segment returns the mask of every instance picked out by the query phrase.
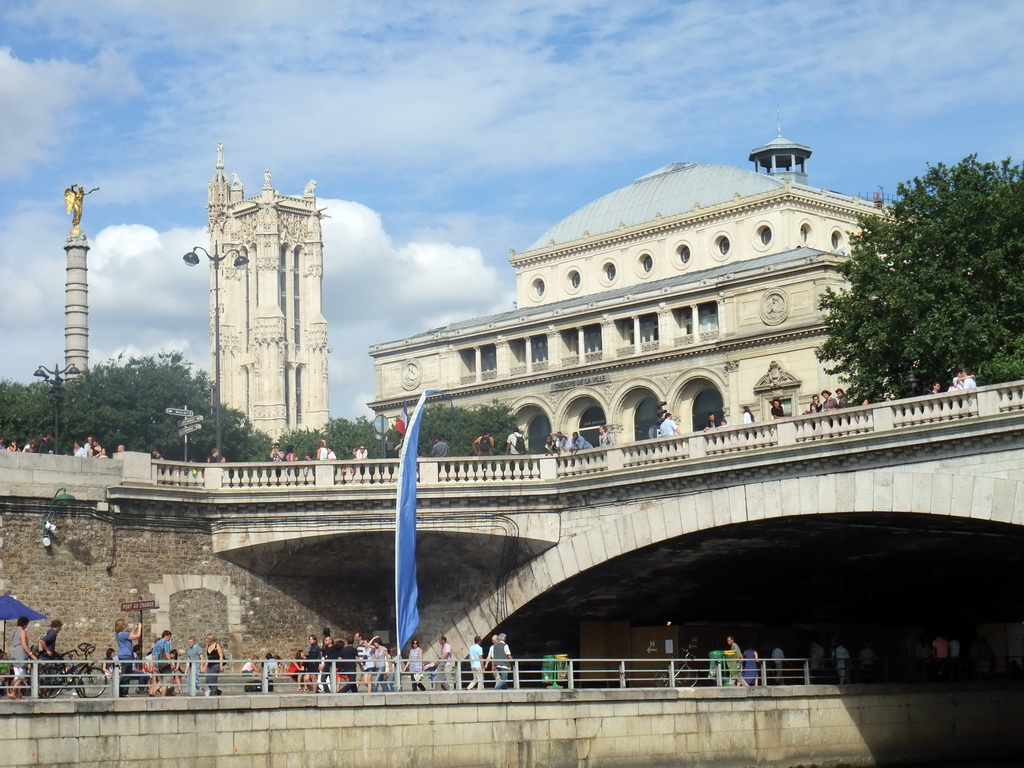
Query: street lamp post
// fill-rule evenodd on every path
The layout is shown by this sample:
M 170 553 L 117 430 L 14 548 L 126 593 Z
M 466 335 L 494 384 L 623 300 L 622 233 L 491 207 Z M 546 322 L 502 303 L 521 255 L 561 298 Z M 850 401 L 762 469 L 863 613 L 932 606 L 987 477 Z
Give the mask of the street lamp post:
M 183 256 L 184 262 L 190 266 L 196 266 L 201 262 L 197 251 L 202 251 L 213 265 L 215 316 L 214 320 L 215 340 L 214 404 L 215 415 L 216 447 L 219 456 L 223 456 L 222 445 L 221 415 L 220 371 L 221 349 L 220 339 L 219 276 L 220 264 L 228 256 L 233 253 L 238 254 L 232 263 L 236 267 L 241 267 L 249 264 L 249 259 L 234 249 L 219 256 L 216 244 L 212 255 L 203 247 L 197 246 L 191 251 Z
M 54 409 L 54 454 L 60 454 L 59 433 L 59 415 L 60 407 L 63 397 L 63 386 L 67 377 L 76 376 L 82 372 L 72 363 L 61 369 L 56 363 L 54 369 L 48 369 L 40 365 L 33 375 L 41 378 L 50 385 L 50 396 Z

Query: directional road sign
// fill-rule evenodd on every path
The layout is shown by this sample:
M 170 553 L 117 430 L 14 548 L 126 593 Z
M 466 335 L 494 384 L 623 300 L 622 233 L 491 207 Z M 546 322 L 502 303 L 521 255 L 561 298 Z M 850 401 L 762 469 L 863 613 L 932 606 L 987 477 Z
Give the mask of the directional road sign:
M 203 420 L 203 415 L 194 416 L 186 417 L 182 419 L 178 422 L 178 427 L 183 427 L 195 424 L 200 424 Z
M 202 424 L 192 424 L 187 426 L 180 428 L 178 432 L 179 436 L 183 436 L 195 431 L 202 429 Z
M 194 412 L 190 410 L 177 408 L 165 408 L 165 413 L 169 415 L 185 417 L 189 417 L 194 415 Z

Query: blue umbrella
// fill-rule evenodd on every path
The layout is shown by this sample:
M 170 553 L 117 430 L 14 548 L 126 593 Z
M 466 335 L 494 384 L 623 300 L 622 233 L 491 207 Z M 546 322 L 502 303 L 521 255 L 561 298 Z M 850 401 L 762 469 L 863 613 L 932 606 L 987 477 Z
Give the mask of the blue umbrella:
M 31 620 L 45 620 L 46 616 L 28 607 L 9 594 L 0 595 L 0 618 L 4 623 L 4 629 L 3 633 L 5 643 L 7 638 L 6 627 L 7 620 L 16 620 L 21 617 L 24 616 Z

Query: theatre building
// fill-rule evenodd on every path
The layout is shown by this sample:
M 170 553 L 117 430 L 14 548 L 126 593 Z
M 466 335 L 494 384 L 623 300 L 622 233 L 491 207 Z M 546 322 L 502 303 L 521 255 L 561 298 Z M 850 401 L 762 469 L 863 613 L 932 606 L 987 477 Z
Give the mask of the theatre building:
M 684 431 L 703 429 L 710 413 L 738 424 L 745 405 L 757 420 L 767 419 L 772 398 L 781 399 L 788 415 L 804 411 L 812 395 L 837 384 L 814 355 L 825 335 L 818 299 L 826 289 L 843 285 L 835 267 L 848 252 L 858 217 L 880 212 L 872 201 L 811 186 L 806 169 L 812 149 L 780 137 L 750 152 L 751 169 L 688 162 L 668 164 L 579 209 L 553 226 L 525 251 L 510 255 L 516 278 L 517 308 L 488 316 L 455 322 L 408 338 L 371 346 L 376 378 L 375 411 L 393 417 L 424 389 L 441 389 L 466 408 L 499 400 L 512 407 L 535 453 L 551 431 L 582 431 L 596 445 L 596 427 L 606 423 L 617 442 L 646 439 L 662 401 Z

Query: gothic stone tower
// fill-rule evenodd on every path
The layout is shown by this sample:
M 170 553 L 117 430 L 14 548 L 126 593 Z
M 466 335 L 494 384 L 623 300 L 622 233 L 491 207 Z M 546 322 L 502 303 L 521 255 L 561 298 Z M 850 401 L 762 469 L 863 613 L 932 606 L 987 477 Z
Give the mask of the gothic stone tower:
M 209 224 L 212 254 L 229 254 L 220 265 L 221 335 L 221 389 L 223 403 L 246 413 L 257 428 L 276 438 L 284 431 L 300 428 L 321 429 L 329 420 L 328 395 L 327 324 L 321 310 L 323 263 L 323 244 L 314 181 L 308 183 L 301 198 L 282 195 L 272 188 L 270 170 L 258 195 L 247 198 L 236 174 L 231 184 L 224 173 L 223 152 L 219 144 L 216 171 L 209 184 Z M 249 258 L 249 265 L 235 268 L 232 250 Z M 211 330 L 214 316 L 214 276 L 211 268 Z

